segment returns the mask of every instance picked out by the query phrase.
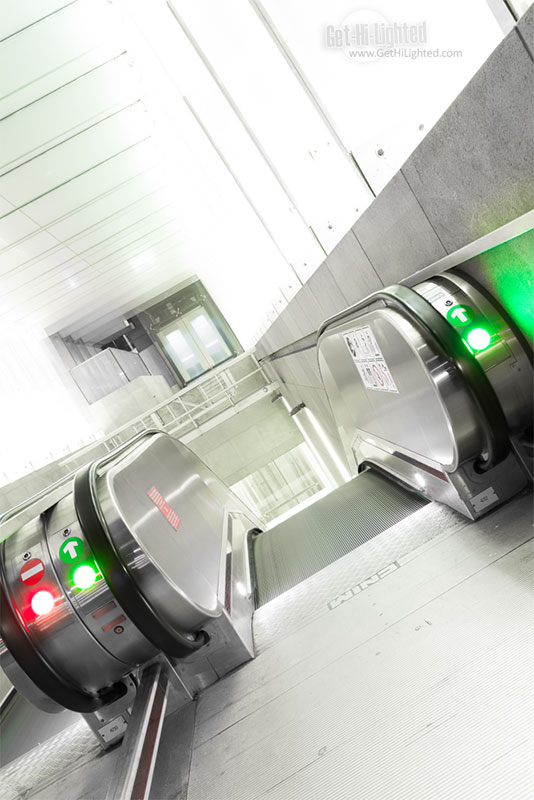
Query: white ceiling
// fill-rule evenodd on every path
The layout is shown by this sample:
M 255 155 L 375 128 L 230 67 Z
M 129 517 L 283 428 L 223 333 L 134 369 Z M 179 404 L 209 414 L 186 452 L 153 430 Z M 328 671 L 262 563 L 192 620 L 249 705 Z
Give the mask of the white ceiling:
M 405 141 L 391 161 L 376 159 L 376 147 L 384 142 L 366 123 L 364 140 L 344 149 L 287 62 L 259 20 L 256 3 L 239 0 L 173 0 L 181 25 L 164 0 L 28 0 L 3 3 L 0 33 L 0 321 L 20 322 L 94 341 L 115 332 L 122 317 L 192 275 L 199 274 L 244 341 L 251 341 L 288 301 L 372 199 L 372 193 L 347 155 L 350 148 L 368 168 L 369 179 L 378 191 L 421 137 L 418 124 L 424 116 L 424 97 L 410 112 Z M 442 99 L 442 110 L 502 35 L 488 11 L 481 21 L 482 0 L 474 0 L 477 37 L 464 32 L 474 48 Z M 298 49 L 300 25 L 294 23 L 296 0 L 267 0 L 266 5 Z M 332 22 L 334 4 L 313 0 L 305 25 Z M 343 87 L 368 87 L 351 71 Z M 309 49 L 298 53 L 310 74 L 314 71 Z M 342 72 L 332 73 L 332 87 L 341 85 Z M 374 74 L 387 87 L 387 74 L 377 69 Z M 357 123 L 351 118 L 343 123 L 352 131 Z M 434 80 L 427 96 L 437 95 Z M 331 58 L 322 48 L 316 58 Z
M 0 210 L 2 312 L 10 321 L 25 319 L 53 331 L 63 328 L 65 333 L 86 321 L 97 321 L 111 307 L 118 314 L 183 279 L 193 270 L 182 261 L 180 245 L 185 237 L 153 133 L 153 123 L 141 99 L 140 87 L 119 36 L 109 34 L 105 4 L 83 1 L 66 4 L 60 0 L 9 4 L 9 12 L 1 21 L 1 135 Z M 93 11 L 100 6 L 100 16 Z

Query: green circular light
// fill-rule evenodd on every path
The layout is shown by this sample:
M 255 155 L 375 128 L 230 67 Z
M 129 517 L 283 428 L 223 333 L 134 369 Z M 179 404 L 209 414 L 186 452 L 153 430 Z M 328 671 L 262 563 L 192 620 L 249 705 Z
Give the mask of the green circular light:
M 82 565 L 76 569 L 73 575 L 73 582 L 76 587 L 83 590 L 91 587 L 96 581 L 96 577 L 97 577 L 95 569 L 88 565 Z
M 488 331 L 482 328 L 474 328 L 467 334 L 467 341 L 470 347 L 474 350 L 480 351 L 485 349 L 491 344 L 491 337 Z

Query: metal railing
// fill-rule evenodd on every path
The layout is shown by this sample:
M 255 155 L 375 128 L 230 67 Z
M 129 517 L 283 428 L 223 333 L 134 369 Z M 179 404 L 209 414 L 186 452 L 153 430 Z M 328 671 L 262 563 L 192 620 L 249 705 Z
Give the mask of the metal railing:
M 201 433 L 203 425 L 259 392 L 266 392 L 279 386 L 273 383 L 264 372 L 252 352 L 246 352 L 217 368 L 166 400 L 143 413 L 117 429 L 53 463 L 65 473 L 54 483 L 45 487 L 21 503 L 17 504 L 0 516 L 0 541 L 7 537 L 28 518 L 40 512 L 43 499 L 52 497 L 55 502 L 70 491 L 68 483 L 78 469 L 94 459 L 105 455 L 144 431 L 157 429 L 182 437 L 194 432 Z
M 272 383 L 264 372 L 253 354 L 247 352 L 222 365 L 162 402 L 87 446 L 60 461 L 62 468 L 78 462 L 97 447 L 109 452 L 143 430 L 156 428 L 182 437 L 195 430 L 200 430 L 201 426 Z

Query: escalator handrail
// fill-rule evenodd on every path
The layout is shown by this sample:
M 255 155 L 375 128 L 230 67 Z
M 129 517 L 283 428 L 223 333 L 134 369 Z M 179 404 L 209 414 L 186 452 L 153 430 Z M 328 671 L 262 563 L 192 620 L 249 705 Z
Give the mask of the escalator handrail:
M 13 517 L 21 513 L 40 501 L 44 501 L 49 496 L 57 490 L 64 489 L 64 496 L 70 494 L 71 488 L 68 484 L 76 476 L 77 469 L 63 476 L 55 482 L 38 491 L 37 493 L 0 514 L 0 526 L 4 525 Z M 113 450 L 101 457 L 98 464 L 103 465 L 106 461 L 116 457 L 123 450 L 131 446 L 148 434 L 158 432 L 162 432 L 157 429 L 147 429 L 135 435 L 125 442 Z M 38 508 L 36 515 L 42 510 Z
M 497 396 L 486 374 L 476 358 L 469 356 L 460 336 L 431 304 L 414 290 L 399 284 L 375 291 L 361 301 L 326 320 L 318 330 L 318 345 L 322 335 L 331 327 L 347 319 L 377 301 L 382 300 L 387 304 L 403 312 L 423 335 L 430 335 L 441 356 L 453 363 L 479 413 L 479 419 L 482 427 L 487 457 L 478 459 L 475 465 L 476 470 L 485 471 L 500 462 L 508 455 L 510 447 L 508 428 L 505 416 Z

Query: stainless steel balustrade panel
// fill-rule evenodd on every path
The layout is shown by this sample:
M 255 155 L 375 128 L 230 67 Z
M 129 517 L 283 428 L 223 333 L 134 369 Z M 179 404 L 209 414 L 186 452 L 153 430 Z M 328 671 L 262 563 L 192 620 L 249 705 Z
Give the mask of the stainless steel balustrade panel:
M 146 600 L 172 626 L 181 631 L 193 631 L 207 619 L 220 613 L 218 597 L 224 506 L 211 488 L 217 480 L 190 451 L 171 437 L 162 434 L 154 436 L 112 465 L 98 483 L 98 496 L 114 545 Z M 169 519 L 155 501 L 154 488 L 175 516 Z
M 354 463 L 353 445 L 356 432 L 366 441 L 373 442 L 373 436 L 390 445 L 390 453 L 397 448 L 413 455 L 416 459 L 430 462 L 447 471 L 453 471 L 467 458 L 480 451 L 482 436 L 476 410 L 458 375 L 448 362 L 433 351 L 411 323 L 391 308 L 376 308 L 339 324 L 321 336 L 318 352 L 321 373 L 350 463 Z M 364 385 L 345 339 L 352 331 L 370 327 L 396 385 L 396 391 L 369 390 Z

